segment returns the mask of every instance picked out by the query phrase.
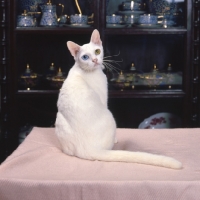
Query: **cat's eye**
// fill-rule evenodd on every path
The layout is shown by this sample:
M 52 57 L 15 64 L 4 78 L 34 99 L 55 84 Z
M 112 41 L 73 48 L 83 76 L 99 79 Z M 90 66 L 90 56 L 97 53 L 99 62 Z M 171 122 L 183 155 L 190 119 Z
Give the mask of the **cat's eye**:
M 88 55 L 84 55 L 81 57 L 83 60 L 86 60 L 90 57 Z
M 101 50 L 100 49 L 96 49 L 95 51 L 95 55 L 99 55 L 101 52 Z

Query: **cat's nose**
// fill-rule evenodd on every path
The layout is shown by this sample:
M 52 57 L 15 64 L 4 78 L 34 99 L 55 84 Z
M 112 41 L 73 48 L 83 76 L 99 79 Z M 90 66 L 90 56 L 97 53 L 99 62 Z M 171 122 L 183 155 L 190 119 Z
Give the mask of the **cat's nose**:
M 93 61 L 91 62 L 97 63 L 98 59 L 96 58 L 91 60 Z

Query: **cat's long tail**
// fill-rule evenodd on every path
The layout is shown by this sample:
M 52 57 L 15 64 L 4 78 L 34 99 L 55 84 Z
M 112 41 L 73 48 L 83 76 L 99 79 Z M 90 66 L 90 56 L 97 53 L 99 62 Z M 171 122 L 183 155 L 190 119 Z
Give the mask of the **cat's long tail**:
M 182 168 L 182 164 L 178 161 L 173 158 L 164 156 L 141 152 L 133 152 L 117 150 L 104 150 L 100 151 L 93 151 L 93 156 L 92 156 L 94 160 L 106 161 L 115 162 L 128 162 L 144 164 L 151 165 L 159 166 L 169 168 L 177 169 L 181 169 Z

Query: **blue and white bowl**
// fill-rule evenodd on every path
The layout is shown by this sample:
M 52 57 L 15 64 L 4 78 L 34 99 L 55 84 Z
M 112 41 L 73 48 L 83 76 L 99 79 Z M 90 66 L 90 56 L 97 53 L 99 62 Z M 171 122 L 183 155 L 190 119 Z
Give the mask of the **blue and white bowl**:
M 106 23 L 109 24 L 118 24 L 122 23 L 122 16 L 113 14 L 114 15 L 106 16 Z
M 88 22 L 88 16 L 87 15 L 75 14 L 76 15 L 71 15 L 70 18 L 70 23 L 73 24 L 87 24 Z
M 140 15 L 139 19 L 139 23 L 142 24 L 154 24 L 152 25 L 157 24 L 158 20 L 158 17 L 155 15 L 147 14 L 143 14 L 145 15 Z
M 138 23 L 139 16 L 137 15 L 125 15 L 124 18 L 124 22 L 127 24 L 133 24 Z
M 17 26 L 20 27 L 31 27 L 35 26 L 35 24 L 32 16 L 24 15 L 19 15 L 17 18 Z

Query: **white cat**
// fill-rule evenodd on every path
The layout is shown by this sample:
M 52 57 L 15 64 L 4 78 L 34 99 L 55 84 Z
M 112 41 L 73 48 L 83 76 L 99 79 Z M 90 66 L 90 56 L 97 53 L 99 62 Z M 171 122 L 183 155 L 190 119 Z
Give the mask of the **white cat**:
M 182 164 L 173 158 L 141 152 L 134 152 L 115 150 L 111 150 L 116 140 L 115 136 L 116 132 L 116 123 L 111 113 L 107 107 L 107 79 L 102 70 L 103 68 L 103 48 L 98 30 L 94 30 L 92 34 L 90 43 L 80 46 L 70 41 L 67 42 L 68 48 L 75 60 L 75 63 L 69 72 L 68 76 L 61 88 L 57 104 L 58 108 L 55 131 L 62 146 L 64 153 L 84 159 L 93 160 L 130 162 L 153 165 L 177 169 L 181 168 Z

